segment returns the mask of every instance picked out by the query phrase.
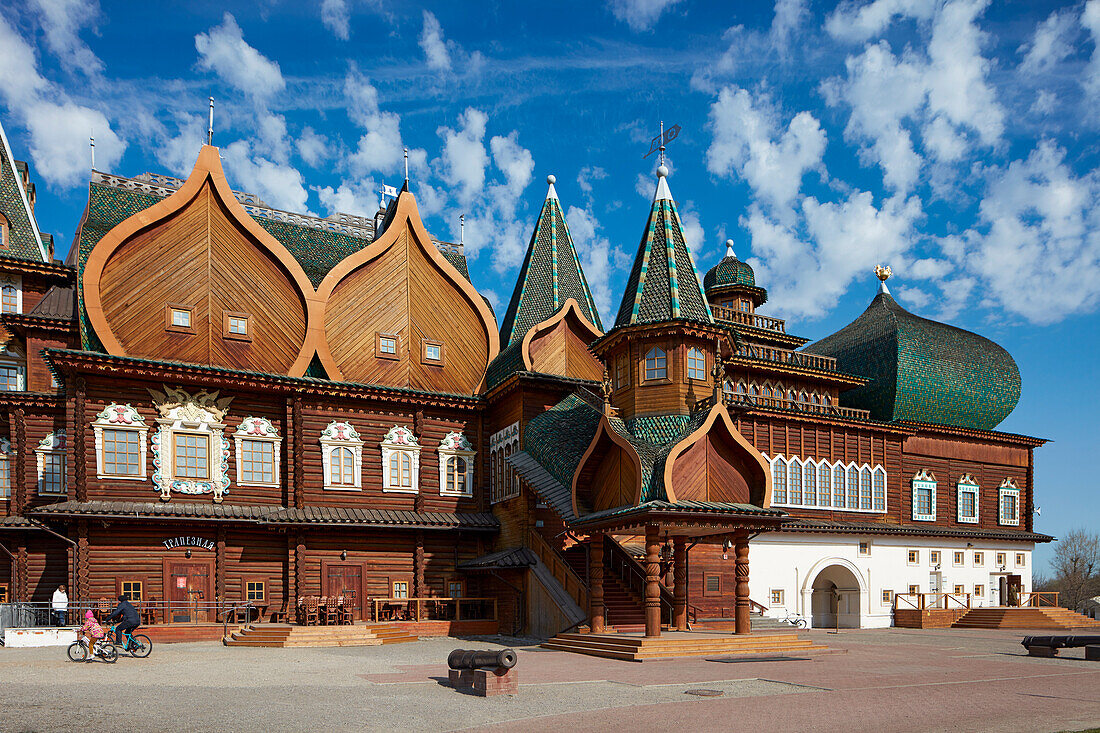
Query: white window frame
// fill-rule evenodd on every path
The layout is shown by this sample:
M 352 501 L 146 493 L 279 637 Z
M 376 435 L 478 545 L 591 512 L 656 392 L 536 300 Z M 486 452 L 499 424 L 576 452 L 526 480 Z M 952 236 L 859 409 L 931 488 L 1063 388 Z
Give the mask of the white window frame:
M 281 440 L 278 431 L 268 419 L 260 417 L 249 416 L 242 419 L 234 433 L 234 443 L 236 458 L 236 476 L 238 485 L 273 487 L 280 487 Z M 243 460 L 243 449 L 245 441 L 250 441 L 272 445 L 273 463 L 272 482 L 244 481 Z
M 885 514 L 887 510 L 887 472 L 881 464 L 832 463 L 828 461 L 811 458 L 786 457 L 781 454 L 773 457 L 764 455 L 765 460 L 769 463 L 773 482 L 772 505 L 779 506 L 870 514 Z M 875 482 L 881 476 L 882 490 L 882 505 L 876 505 Z M 840 493 L 835 491 L 835 476 L 841 479 Z M 849 491 L 849 476 L 854 478 L 854 492 Z M 863 508 L 863 498 L 869 498 L 871 508 Z M 799 491 L 797 496 L 791 492 L 797 483 Z M 854 499 L 855 505 L 849 506 L 849 499 Z M 838 497 L 842 503 L 837 505 Z M 807 480 L 812 474 L 813 480 Z
M 147 465 L 146 454 L 149 428 L 142 417 L 132 405 L 112 402 L 104 407 L 92 424 L 94 435 L 97 464 L 97 478 L 107 480 L 122 480 L 143 481 L 147 479 Z M 138 459 L 138 474 L 108 474 L 105 469 L 104 453 L 105 447 L 103 434 L 105 429 L 133 432 L 138 435 L 139 454 Z
M 979 504 L 980 488 L 971 474 L 967 473 L 962 476 L 957 483 L 957 521 L 960 523 L 966 523 L 977 524 L 980 520 L 980 509 Z M 973 517 L 968 517 L 963 514 L 962 509 L 962 499 L 964 493 L 972 494 L 974 503 L 974 513 Z
M 223 422 L 231 398 L 217 398 L 218 393 L 200 392 L 193 396 L 181 389 L 166 388 L 163 395 L 153 393 L 159 416 L 156 420 L 158 427 L 151 439 L 154 470 L 151 478 L 163 501 L 170 501 L 172 491 L 188 495 L 213 494 L 214 503 L 221 503 L 229 488 L 229 446 L 224 434 L 225 426 Z M 209 473 L 206 479 L 175 476 L 175 434 L 199 434 L 207 436 Z
M 37 460 L 38 490 L 39 496 L 67 496 L 66 436 L 65 430 L 57 430 L 46 435 L 39 443 L 35 451 Z M 45 477 L 45 466 L 46 456 L 59 456 L 61 464 L 60 483 L 61 491 L 44 491 Z
M 439 462 L 440 495 L 449 496 L 473 497 L 474 464 L 475 452 L 472 445 L 461 431 L 450 431 L 441 442 L 437 451 Z M 447 462 L 452 458 L 462 458 L 466 463 L 465 478 L 466 491 L 448 491 L 446 487 L 449 473 Z
M 892 606 L 894 599 L 894 591 L 891 589 L 881 589 L 880 599 L 881 605 L 888 606 Z
M 998 524 L 1008 526 L 1018 526 L 1020 522 L 1021 507 L 1020 502 L 1020 492 L 1014 480 L 1010 478 L 1006 478 L 999 487 L 998 496 Z M 1006 496 L 1013 496 L 1015 500 L 1015 517 L 1010 519 L 1006 517 L 1004 502 Z
M 9 501 L 13 493 L 12 470 L 12 463 L 11 459 L 13 455 L 11 444 L 9 440 L 5 438 L 0 438 L 0 464 L 6 467 L 8 484 L 6 488 L 0 483 L 0 501 Z
M 334 420 L 325 428 L 320 437 L 319 442 L 322 448 L 323 482 L 325 491 L 362 491 L 362 447 L 364 443 L 359 434 L 349 422 Z M 331 472 L 331 459 L 333 451 L 338 448 L 349 448 L 353 455 L 353 483 L 349 485 L 333 483 Z
M 697 347 L 693 347 L 688 350 L 687 359 L 687 376 L 689 380 L 694 380 L 703 382 L 707 381 L 708 376 L 706 365 L 706 356 L 704 351 Z M 692 362 L 698 362 L 700 365 L 697 370 L 702 376 L 694 376 L 693 373 L 696 369 Z
M 785 607 L 785 590 L 780 588 L 769 589 L 769 607 Z M 774 600 L 774 594 L 779 593 L 779 598 L 778 602 Z
M 926 469 L 921 469 L 911 478 L 912 494 L 912 521 L 935 521 L 937 512 L 936 497 L 937 482 L 935 476 Z M 917 499 L 918 491 L 925 491 L 930 490 L 930 504 L 931 514 L 918 514 L 918 504 Z
M 22 279 L 20 275 L 6 272 L 0 274 L 0 290 L 5 287 L 9 286 L 13 286 L 15 290 L 16 311 L 2 311 L 23 314 L 23 297 Z
M 420 445 L 415 436 L 409 428 L 402 426 L 393 426 L 387 433 L 384 439 L 380 444 L 382 459 L 383 492 L 415 494 L 419 492 Z M 395 454 L 400 452 L 410 453 L 410 487 L 392 486 L 389 466 L 391 457 Z
M 490 490 L 490 503 L 495 504 L 520 496 L 520 489 L 518 477 L 513 469 L 505 462 L 505 458 L 518 452 L 520 431 L 518 421 L 490 435 L 489 446 L 491 461 Z M 505 479 L 510 476 L 511 482 Z

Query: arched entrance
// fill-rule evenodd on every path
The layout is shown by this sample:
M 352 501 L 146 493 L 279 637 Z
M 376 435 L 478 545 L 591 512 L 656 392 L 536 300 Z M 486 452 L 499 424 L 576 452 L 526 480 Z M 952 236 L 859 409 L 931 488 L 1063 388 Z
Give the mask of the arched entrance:
M 816 628 L 860 628 L 860 584 L 858 579 L 850 569 L 842 565 L 832 564 L 822 569 L 813 580 L 811 598 L 811 627 Z

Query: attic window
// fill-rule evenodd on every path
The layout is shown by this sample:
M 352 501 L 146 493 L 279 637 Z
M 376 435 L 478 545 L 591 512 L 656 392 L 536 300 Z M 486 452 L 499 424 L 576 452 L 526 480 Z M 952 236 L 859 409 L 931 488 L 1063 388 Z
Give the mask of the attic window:
M 173 332 L 195 334 L 193 322 L 193 307 L 170 303 L 166 305 L 165 329 Z
M 423 342 L 422 359 L 422 363 L 430 365 L 443 365 L 443 344 L 437 341 L 433 341 L 425 339 Z
M 10 224 L 4 215 L 0 213 L 0 249 L 7 250 L 9 246 L 9 234 Z
M 381 358 L 395 360 L 399 359 L 398 352 L 398 337 L 394 334 L 388 334 L 378 333 L 376 336 L 376 357 Z
M 224 338 L 235 340 L 251 341 L 250 314 L 239 312 L 223 311 L 223 334 Z

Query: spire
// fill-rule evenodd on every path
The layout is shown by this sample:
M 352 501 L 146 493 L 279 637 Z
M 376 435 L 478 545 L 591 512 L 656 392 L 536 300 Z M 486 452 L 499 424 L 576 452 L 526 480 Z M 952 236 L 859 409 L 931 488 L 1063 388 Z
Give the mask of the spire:
M 734 243 L 732 239 L 726 239 L 726 252 L 725 257 L 737 259 L 733 247 Z
M 49 262 L 50 258 L 45 239 L 39 230 L 20 166 L 15 160 L 2 124 L 0 122 L 0 212 L 4 217 L 8 226 L 8 247 L 4 254 L 8 256 L 45 262 Z
M 699 276 L 683 232 L 683 226 L 667 183 L 668 169 L 662 163 L 657 170 L 658 182 L 645 233 L 639 247 L 615 323 L 616 327 L 642 323 L 656 323 L 673 320 L 686 320 L 710 323 L 714 321 L 700 283 Z
M 528 247 L 515 289 L 502 322 L 501 337 L 502 348 L 522 340 L 530 328 L 555 314 L 569 298 L 575 299 L 584 315 L 602 331 L 603 327 L 578 257 L 554 185 L 557 179 L 551 174 L 547 179 L 548 191 Z

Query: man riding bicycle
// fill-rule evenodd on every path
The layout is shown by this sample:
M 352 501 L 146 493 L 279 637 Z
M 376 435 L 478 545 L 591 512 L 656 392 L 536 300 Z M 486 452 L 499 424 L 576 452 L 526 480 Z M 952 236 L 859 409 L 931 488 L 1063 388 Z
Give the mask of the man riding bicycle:
M 129 601 L 124 595 L 118 595 L 119 604 L 106 619 L 108 623 L 117 619 L 121 620 L 116 629 L 116 643 L 120 644 L 124 643 L 124 635 L 132 632 L 140 626 L 141 619 L 138 611 Z

